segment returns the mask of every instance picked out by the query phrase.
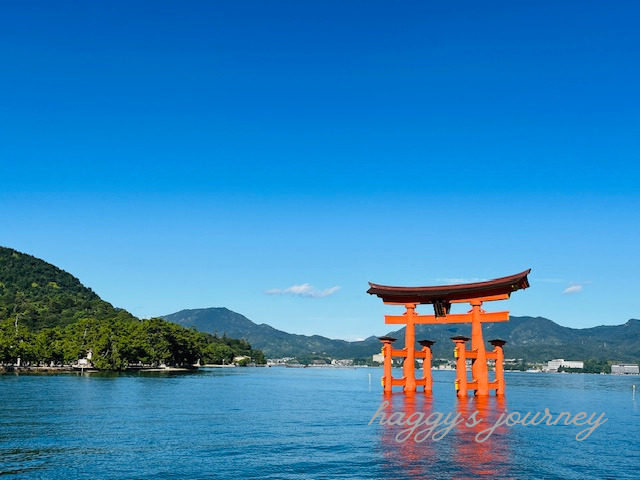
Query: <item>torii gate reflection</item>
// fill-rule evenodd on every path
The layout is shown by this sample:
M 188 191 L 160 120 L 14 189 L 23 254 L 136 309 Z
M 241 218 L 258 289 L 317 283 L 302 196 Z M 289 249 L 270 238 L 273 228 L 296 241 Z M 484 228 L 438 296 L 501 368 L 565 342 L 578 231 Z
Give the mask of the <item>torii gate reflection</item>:
M 415 392 L 417 386 L 422 386 L 425 392 L 430 392 L 432 384 L 431 373 L 431 346 L 434 342 L 427 340 L 419 341 L 423 348 L 417 352 L 415 346 L 415 324 L 435 324 L 472 323 L 471 350 L 466 350 L 466 337 L 453 337 L 457 362 L 456 390 L 459 397 L 467 397 L 467 390 L 474 390 L 476 396 L 487 396 L 491 390 L 502 396 L 505 392 L 503 369 L 504 356 L 502 347 L 506 342 L 499 339 L 492 340 L 493 351 L 487 353 L 482 335 L 482 323 L 509 321 L 509 311 L 487 313 L 481 308 L 484 302 L 508 299 L 512 292 L 529 287 L 528 277 L 530 269 L 518 274 L 488 281 L 454 285 L 419 287 L 401 287 L 387 286 L 370 283 L 369 294 L 376 295 L 386 304 L 404 306 L 406 310 L 403 315 L 385 315 L 385 324 L 405 324 L 405 348 L 395 350 L 392 345 L 395 339 L 390 337 L 379 337 L 383 344 L 384 366 L 383 386 L 385 392 L 391 392 L 394 386 L 402 386 L 405 392 Z M 392 378 L 392 357 L 404 357 L 402 378 Z M 472 309 L 464 314 L 450 314 L 452 303 L 469 303 Z M 416 313 L 416 306 L 422 304 L 433 304 L 434 315 L 420 315 Z M 415 379 L 415 358 L 424 358 L 424 371 L 422 379 Z M 489 382 L 487 360 L 496 360 L 495 380 Z M 466 359 L 472 359 L 472 379 L 468 382 L 466 374 Z
M 418 441 L 412 436 L 398 442 L 398 435 L 406 426 L 385 424 L 381 427 L 379 447 L 383 461 L 381 465 L 381 478 L 407 478 L 411 479 L 434 478 L 454 478 L 458 479 L 489 478 L 497 479 L 514 478 L 513 471 L 515 467 L 511 460 L 510 444 L 507 427 L 501 425 L 483 442 L 476 442 L 476 435 L 495 423 L 506 410 L 505 396 L 463 398 L 456 402 L 452 415 L 459 414 L 461 418 L 468 419 L 476 410 L 478 418 L 484 421 L 469 428 L 464 422 L 458 425 L 442 438 L 436 441 L 430 437 Z M 430 396 L 418 395 L 411 393 L 404 395 L 395 395 L 385 392 L 382 399 L 390 402 L 384 412 L 387 418 L 394 413 L 401 412 L 406 420 L 417 413 L 423 414 L 425 418 L 441 409 L 434 406 Z

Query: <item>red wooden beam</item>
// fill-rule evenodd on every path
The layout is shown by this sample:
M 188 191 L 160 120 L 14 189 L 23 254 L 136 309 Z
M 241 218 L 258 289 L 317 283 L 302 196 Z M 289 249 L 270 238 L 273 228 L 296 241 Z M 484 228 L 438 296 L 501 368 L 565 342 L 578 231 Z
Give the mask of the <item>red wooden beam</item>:
M 464 314 L 449 314 L 443 317 L 437 317 L 434 315 L 415 315 L 411 317 L 404 315 L 385 315 L 385 323 L 390 324 L 407 324 L 408 319 L 412 318 L 414 324 L 440 324 L 463 323 L 472 323 L 472 314 L 468 313 Z M 486 312 L 480 313 L 480 323 L 501 322 L 505 322 L 509 320 L 509 311 L 503 311 L 501 312 Z

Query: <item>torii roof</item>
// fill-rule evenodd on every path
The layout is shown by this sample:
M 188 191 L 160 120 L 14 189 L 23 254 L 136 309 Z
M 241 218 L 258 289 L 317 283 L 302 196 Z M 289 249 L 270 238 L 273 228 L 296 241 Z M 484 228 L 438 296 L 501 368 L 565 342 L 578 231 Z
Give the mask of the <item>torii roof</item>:
M 520 273 L 487 281 L 463 284 L 416 287 L 404 287 L 380 285 L 369 282 L 370 287 L 366 293 L 378 296 L 388 303 L 414 303 L 419 304 L 450 303 L 451 301 L 510 294 L 516 290 L 528 288 L 529 284 L 527 276 L 532 269 Z

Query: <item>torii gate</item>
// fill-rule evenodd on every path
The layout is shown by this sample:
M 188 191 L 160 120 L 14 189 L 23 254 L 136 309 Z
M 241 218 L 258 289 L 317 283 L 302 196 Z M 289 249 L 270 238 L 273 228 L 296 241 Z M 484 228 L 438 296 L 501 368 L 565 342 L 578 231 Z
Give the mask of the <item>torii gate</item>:
M 404 349 L 393 349 L 392 344 L 396 339 L 389 337 L 379 337 L 383 344 L 384 366 L 383 386 L 385 392 L 391 392 L 393 386 L 403 386 L 405 392 L 416 392 L 416 386 L 423 386 L 425 392 L 431 392 L 431 346 L 434 342 L 424 340 L 419 342 L 423 347 L 422 351 L 415 352 L 415 324 L 428 324 L 472 323 L 471 350 L 466 350 L 466 337 L 451 337 L 455 344 L 455 355 L 457 359 L 457 371 L 456 388 L 458 396 L 467 397 L 467 390 L 474 390 L 476 395 L 489 395 L 489 391 L 494 389 L 498 395 L 504 394 L 505 388 L 503 369 L 504 356 L 502 347 L 506 342 L 498 339 L 490 341 L 494 348 L 492 352 L 486 351 L 482 335 L 482 323 L 509 321 L 509 311 L 485 312 L 481 307 L 483 302 L 509 299 L 511 292 L 529 287 L 528 277 L 530 269 L 521 273 L 488 281 L 454 285 L 419 287 L 401 287 L 387 286 L 369 283 L 370 287 L 367 293 L 378 296 L 385 304 L 405 306 L 406 312 L 402 315 L 385 315 L 385 324 L 406 324 L 405 345 Z M 404 378 L 394 379 L 391 374 L 392 360 L 393 356 L 406 358 L 403 364 Z M 469 303 L 472 309 L 464 314 L 450 314 L 451 303 Z M 418 304 L 432 304 L 434 308 L 434 315 L 419 315 L 415 311 Z M 415 358 L 424 358 L 422 379 L 415 379 Z M 495 380 L 489 382 L 487 362 L 490 358 L 496 361 Z M 472 359 L 472 380 L 468 382 L 466 374 L 466 358 Z

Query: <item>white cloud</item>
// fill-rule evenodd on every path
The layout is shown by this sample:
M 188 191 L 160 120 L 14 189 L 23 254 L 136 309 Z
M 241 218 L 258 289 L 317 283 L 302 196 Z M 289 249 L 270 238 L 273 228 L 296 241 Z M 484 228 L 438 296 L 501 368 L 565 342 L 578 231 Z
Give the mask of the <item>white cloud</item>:
M 583 290 L 583 285 L 575 284 L 577 285 L 574 285 L 570 286 L 563 290 L 562 294 L 566 295 L 567 294 L 574 294 L 579 292 Z
M 342 287 L 336 286 L 322 290 L 318 290 L 307 282 L 303 284 L 297 284 L 285 289 L 271 289 L 266 291 L 265 293 L 271 295 L 287 295 L 305 297 L 320 298 L 329 296 L 337 292 Z

